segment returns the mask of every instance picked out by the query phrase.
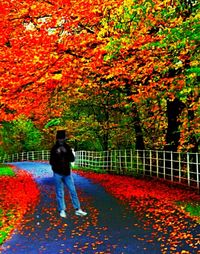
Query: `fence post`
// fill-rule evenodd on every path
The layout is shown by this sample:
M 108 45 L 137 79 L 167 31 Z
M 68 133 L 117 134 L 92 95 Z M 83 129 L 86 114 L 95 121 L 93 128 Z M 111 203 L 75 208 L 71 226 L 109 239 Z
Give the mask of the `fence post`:
M 122 170 L 121 163 L 121 150 L 117 151 L 120 153 L 118 153 L 119 161 L 119 166 L 120 164 L 119 170 L 119 174 L 121 174 L 121 168 Z
M 158 178 L 159 176 L 159 169 L 158 156 L 158 151 L 156 149 L 156 172 Z
M 112 173 L 113 165 L 113 153 L 111 149 L 110 154 L 110 170 Z
M 136 165 L 137 173 L 138 175 L 139 167 L 139 153 L 137 149 L 136 154 Z
M 109 172 L 110 169 L 109 168 L 110 161 L 108 160 L 110 160 L 109 156 L 110 158 L 109 151 L 108 149 L 106 152 L 106 159 L 107 161 L 106 166 L 106 170 Z
M 187 153 L 187 174 L 188 186 L 190 186 L 190 170 L 189 161 L 190 163 L 189 157 L 189 153 Z
M 179 160 L 179 183 L 181 183 L 181 155 L 179 151 L 178 162 Z
M 171 180 L 173 183 L 173 153 L 171 150 L 170 155 L 171 155 L 170 158 L 171 162 L 170 160 L 171 164 Z
M 145 175 L 145 150 L 143 150 L 143 175 Z
M 132 172 L 133 166 L 133 152 L 131 148 L 130 153 L 130 169 Z
M 79 154 L 79 162 L 78 160 L 79 164 L 80 168 L 82 165 L 82 151 L 80 151 Z
M 196 167 L 197 181 L 197 187 L 199 192 L 199 186 L 200 188 L 199 183 L 199 179 L 200 181 L 199 176 L 199 172 L 200 174 L 199 169 L 199 164 L 198 157 L 198 153 L 196 153 Z
M 150 176 L 152 176 L 152 150 L 149 151 L 150 167 Z
M 127 150 L 125 148 L 125 154 L 124 152 L 125 160 L 125 172 L 128 172 L 127 161 Z
M 166 160 L 165 151 L 163 151 L 163 171 L 164 179 L 166 179 Z
M 85 154 L 83 150 L 81 153 L 82 153 L 81 161 L 83 161 L 81 163 L 84 168 L 85 165 L 85 161 L 84 163 L 85 158 Z
M 117 152 L 115 149 L 114 152 L 113 157 L 114 155 L 113 162 L 113 171 L 116 172 L 118 163 L 117 158 Z

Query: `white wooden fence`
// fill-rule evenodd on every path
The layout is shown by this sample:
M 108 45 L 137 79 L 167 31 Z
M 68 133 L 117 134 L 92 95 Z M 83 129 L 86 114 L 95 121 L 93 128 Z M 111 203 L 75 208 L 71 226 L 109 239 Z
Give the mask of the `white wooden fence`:
M 141 150 L 112 150 L 110 151 L 104 151 L 100 152 L 92 151 L 75 151 L 76 159 L 73 166 L 79 168 L 86 168 L 93 171 L 107 172 L 115 174 L 128 175 L 145 175 L 169 180 L 173 182 L 177 182 L 190 187 L 193 187 L 199 190 L 200 186 L 199 182 L 200 180 L 200 153 L 182 153 L 166 151 Z M 0 157 L 0 163 L 6 163 L 20 161 L 49 161 L 50 151 L 46 150 L 41 151 L 32 151 L 7 155 Z
M 27 161 L 48 161 L 50 156 L 50 151 L 48 150 L 43 150 L 41 151 L 33 151 L 17 153 L 10 155 L 5 155 L 1 157 L 0 158 L 0 163 L 8 163 L 12 162 Z

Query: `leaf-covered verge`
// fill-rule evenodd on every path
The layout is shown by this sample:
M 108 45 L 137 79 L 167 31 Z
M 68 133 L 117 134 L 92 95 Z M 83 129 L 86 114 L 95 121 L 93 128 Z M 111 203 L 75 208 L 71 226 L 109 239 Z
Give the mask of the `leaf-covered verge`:
M 37 202 L 39 196 L 39 192 L 38 188 L 31 175 L 25 171 L 21 170 L 16 171 L 9 166 L 0 165 L 0 223 L 0 244 L 2 244 L 11 234 L 14 228 L 16 228 L 19 223 L 22 219 L 25 213 L 29 211 L 29 209 L 34 209 Z
M 154 237 L 161 243 L 162 253 L 168 253 L 169 248 L 172 253 L 179 253 L 177 249 L 181 246 L 181 242 L 186 241 L 186 245 L 191 246 L 198 254 L 199 244 L 199 240 L 200 234 L 193 235 L 192 230 L 198 226 L 200 221 L 200 196 L 192 190 L 182 188 L 161 180 L 155 179 L 137 178 L 126 176 L 120 176 L 77 170 L 77 173 L 86 177 L 97 183 L 101 184 L 106 190 L 114 196 L 119 199 L 130 207 L 144 223 L 144 229 L 148 229 L 149 226 L 154 228 L 152 237 Z M 190 253 L 186 251 L 180 253 Z

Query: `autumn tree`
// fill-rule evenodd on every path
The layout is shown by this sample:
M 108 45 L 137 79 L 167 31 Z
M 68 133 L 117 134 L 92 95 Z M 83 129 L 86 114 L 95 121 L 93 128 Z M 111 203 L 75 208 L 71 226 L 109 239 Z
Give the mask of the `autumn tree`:
M 31 120 L 27 119 L 24 117 L 20 117 L 19 119 L 8 122 L 4 122 L 2 125 L 0 130 L 1 148 L 2 149 L 1 153 L 12 154 L 25 151 L 31 151 L 38 150 L 42 149 L 42 133 L 36 128 Z
M 152 0 L 144 1 L 125 0 L 111 1 L 102 0 L 89 2 L 69 0 L 43 1 L 36 0 L 16 1 L 7 0 L 0 4 L 0 23 L 2 30 L 0 37 L 0 50 L 1 56 L 0 65 L 1 81 L 0 94 L 1 98 L 0 105 L 1 120 L 9 121 L 23 114 L 29 117 L 41 128 L 53 119 L 63 119 L 65 113 L 70 107 L 87 98 L 89 102 L 96 99 L 95 104 L 100 108 L 99 102 L 104 98 L 103 105 L 108 103 L 105 98 L 108 92 L 110 100 L 109 105 L 115 106 L 116 113 L 112 114 L 112 119 L 106 129 L 109 133 L 113 127 L 112 122 L 116 123 L 118 115 L 121 111 L 125 112 L 124 119 L 133 127 L 137 149 L 152 148 L 164 148 L 174 150 L 180 149 L 193 150 L 197 148 L 198 113 L 197 108 L 198 100 L 197 87 L 199 79 L 198 58 L 198 15 L 197 11 L 199 4 L 193 1 L 156 1 Z M 108 111 L 102 111 L 98 114 L 102 121 L 101 127 L 108 123 Z M 120 101 L 113 97 L 113 92 L 120 96 Z M 105 142 L 109 141 L 108 137 L 105 130 Z M 171 109 L 176 105 L 176 111 Z
M 194 138 L 198 131 L 198 126 L 192 128 L 193 134 L 186 129 L 182 128 L 191 117 L 184 115 L 187 110 L 192 116 L 189 126 L 195 123 L 194 119 L 198 117 L 197 113 L 198 97 L 197 91 L 198 77 L 198 69 L 196 60 L 198 56 L 198 36 L 196 36 L 198 28 L 197 22 L 198 18 L 198 4 L 191 5 L 191 1 L 187 6 L 186 2 L 177 2 L 172 5 L 172 1 L 130 1 L 126 0 L 117 10 L 110 9 L 104 21 L 104 26 L 109 28 L 102 30 L 102 37 L 109 35 L 109 41 L 107 45 L 107 50 L 106 61 L 112 64 L 110 71 L 118 81 L 126 78 L 131 84 L 130 98 L 138 105 L 149 105 L 149 100 L 156 102 L 153 107 L 161 117 L 156 120 L 167 119 L 164 132 L 160 134 L 163 135 L 167 132 L 165 144 L 166 149 L 175 151 L 185 147 L 187 150 L 198 146 Z M 194 140 L 192 144 L 183 145 L 183 140 Z M 149 123 L 149 120 L 143 119 L 144 126 Z M 155 119 L 155 114 L 152 114 L 151 121 Z M 168 103 L 163 102 L 164 98 Z M 117 68 L 118 72 L 114 72 Z M 149 107 L 145 110 L 149 111 Z M 186 138 L 186 132 L 188 137 Z
M 41 124 L 55 118 L 61 117 L 66 108 L 67 100 L 71 94 L 74 99 L 76 105 L 76 100 L 86 96 L 86 93 L 78 91 L 89 85 L 90 90 L 95 89 L 102 83 L 103 76 L 102 71 L 103 55 L 105 51 L 103 47 L 104 41 L 98 39 L 99 26 L 101 27 L 101 19 L 104 12 L 112 3 L 105 1 L 93 2 L 86 4 L 82 2 L 57 1 L 56 3 L 35 1 L 19 2 L 13 3 L 9 1 L 2 6 L 4 8 L 4 17 L 1 21 L 7 35 L 7 39 L 2 37 L 2 51 L 4 62 L 8 64 L 8 69 L 2 68 L 2 99 L 1 103 L 2 119 L 10 120 L 21 113 L 25 114 Z M 102 112 L 98 120 L 104 131 L 97 134 L 103 137 L 103 146 L 107 148 L 109 129 L 103 127 L 108 121 L 107 117 L 108 111 Z M 119 3 L 113 1 L 113 6 L 118 7 Z M 15 61 L 11 58 L 15 55 Z M 102 121 L 103 117 L 105 120 L 104 124 Z M 104 66 L 104 70 L 109 68 Z M 9 82 L 13 86 L 8 86 Z
M 84 58 L 89 47 L 93 48 L 95 26 L 101 17 L 98 13 L 98 3 L 93 2 L 86 4 L 82 1 L 70 1 L 66 0 L 48 1 L 37 1 L 29 0 L 21 2 L 22 1 L 3 1 L 0 7 L 1 11 L 0 22 L 2 30 L 0 41 L 0 46 L 1 60 L 0 64 L 1 80 L 1 119 L 10 120 L 14 117 L 22 113 L 39 121 L 42 122 L 51 117 L 60 116 L 62 109 L 59 105 L 60 101 L 58 97 L 60 91 L 69 93 L 73 93 L 74 89 L 82 84 L 82 78 L 78 71 L 82 62 L 89 61 L 92 53 L 87 54 L 87 59 Z M 45 114 L 42 113 L 45 109 Z

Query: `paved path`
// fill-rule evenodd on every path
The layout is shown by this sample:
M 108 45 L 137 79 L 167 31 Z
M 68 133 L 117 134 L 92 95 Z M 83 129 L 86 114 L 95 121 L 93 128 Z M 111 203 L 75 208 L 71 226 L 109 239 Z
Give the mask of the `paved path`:
M 31 172 L 35 178 L 41 191 L 41 198 L 39 204 L 35 210 L 25 216 L 20 229 L 13 234 L 12 238 L 3 244 L 2 254 L 58 254 L 65 253 L 76 254 L 80 253 L 93 254 L 144 254 L 161 254 L 160 246 L 156 239 L 152 239 L 151 232 L 151 228 L 144 230 L 142 225 L 135 215 L 133 211 L 131 211 L 110 195 L 100 186 L 91 182 L 92 181 L 73 173 L 78 193 L 83 209 L 88 212 L 88 216 L 84 217 L 77 217 L 75 214 L 67 193 L 66 191 L 67 207 L 67 211 L 68 215 L 66 219 L 60 218 L 56 208 L 56 204 L 54 188 L 51 169 L 49 165 L 44 163 L 34 163 L 24 162 L 22 163 L 15 163 L 16 166 Z
M 27 215 L 22 223 L 22 227 L 20 231 L 15 232 L 12 238 L 4 244 L 2 253 L 11 254 L 17 253 L 18 254 L 40 254 L 79 253 L 141 253 L 155 254 L 159 252 L 160 247 L 156 242 L 148 243 L 136 239 L 148 234 L 150 238 L 150 232 L 145 232 L 133 212 L 131 212 L 114 198 L 105 192 L 103 188 L 91 182 L 85 178 L 74 174 L 75 181 L 82 206 L 88 213 L 88 217 L 78 217 L 74 215 L 74 211 L 66 191 L 66 197 L 68 201 L 68 215 L 66 219 L 60 218 L 56 208 L 55 195 L 51 169 L 48 164 L 40 163 L 25 163 L 15 163 L 16 166 L 31 172 L 35 177 L 41 191 L 41 199 L 39 205 L 33 213 Z

